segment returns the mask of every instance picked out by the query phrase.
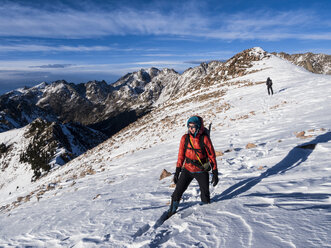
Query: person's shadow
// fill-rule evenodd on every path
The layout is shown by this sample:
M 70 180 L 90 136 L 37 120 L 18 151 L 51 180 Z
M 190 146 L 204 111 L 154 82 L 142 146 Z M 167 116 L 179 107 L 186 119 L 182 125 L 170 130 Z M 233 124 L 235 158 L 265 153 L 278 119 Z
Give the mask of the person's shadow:
M 230 187 L 220 194 L 213 197 L 212 201 L 216 202 L 223 200 L 231 199 L 247 191 L 259 183 L 263 179 L 276 174 L 281 174 L 300 165 L 302 162 L 306 161 L 315 148 L 318 143 L 325 143 L 331 140 L 331 131 L 324 134 L 319 136 L 318 136 L 313 140 L 295 147 L 289 152 L 285 158 L 275 165 L 263 173 L 259 176 L 249 178 L 239 182 L 236 184 Z

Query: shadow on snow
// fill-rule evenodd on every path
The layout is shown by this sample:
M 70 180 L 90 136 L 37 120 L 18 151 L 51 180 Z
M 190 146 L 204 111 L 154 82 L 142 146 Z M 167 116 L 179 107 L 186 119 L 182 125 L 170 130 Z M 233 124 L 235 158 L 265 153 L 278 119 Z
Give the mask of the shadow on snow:
M 318 143 L 325 143 L 331 140 L 331 131 L 326 133 L 318 136 L 313 140 L 295 147 L 289 152 L 285 158 L 275 165 L 263 173 L 259 176 L 249 178 L 239 182 L 232 186 L 227 189 L 219 195 L 215 196 L 212 200 L 215 202 L 223 200 L 231 199 L 249 190 L 260 182 L 264 179 L 273 175 L 282 174 L 298 166 L 305 161 L 306 161 L 313 151 Z M 301 193 L 296 193 L 296 197 L 311 197 L 310 195 L 301 196 Z M 324 193 L 321 195 L 317 194 L 313 197 L 325 197 Z M 277 194 L 269 195 L 276 198 Z M 323 206 L 330 208 L 330 204 L 329 206 Z M 250 195 L 253 196 L 253 194 Z

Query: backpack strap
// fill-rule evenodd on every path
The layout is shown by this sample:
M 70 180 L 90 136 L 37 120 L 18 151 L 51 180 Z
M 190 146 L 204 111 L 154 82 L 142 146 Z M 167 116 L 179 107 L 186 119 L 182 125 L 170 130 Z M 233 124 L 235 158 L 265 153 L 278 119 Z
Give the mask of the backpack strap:
M 204 156 L 208 155 L 206 153 L 206 147 L 204 143 L 204 136 L 207 134 L 202 134 L 199 138 L 199 143 L 201 150 L 201 151 Z
M 184 146 L 184 156 L 185 156 L 189 141 L 189 136 L 190 135 L 186 134 Z
M 203 133 L 199 138 L 199 143 L 201 150 L 203 154 L 203 155 L 209 157 L 207 156 L 212 154 L 211 153 L 209 149 L 205 144 L 204 142 L 204 138 L 206 135 L 208 139 L 210 137 L 207 134 Z
M 195 153 L 198 159 L 198 162 L 197 162 L 193 160 L 187 159 L 188 161 L 189 162 L 194 165 L 198 167 L 200 169 L 204 171 L 205 170 L 203 166 L 203 163 L 198 155 L 197 151 L 194 147 L 190 138 L 189 136 L 189 142 Z
M 185 138 L 184 149 L 184 155 L 187 162 L 192 164 L 202 170 L 205 170 L 201 164 L 202 163 L 200 162 L 205 163 L 208 161 L 208 157 L 206 152 L 207 150 L 208 154 L 211 154 L 207 146 L 205 146 L 204 141 L 204 136 L 207 134 L 203 133 L 199 138 L 199 143 L 200 147 L 202 152 L 206 158 L 199 161 L 200 160 L 192 160 L 186 157 L 186 152 L 188 148 L 188 143 L 190 143 L 192 148 L 189 149 L 191 149 L 195 152 L 198 158 L 199 158 L 197 154 L 197 150 L 201 150 L 199 149 L 195 149 L 191 143 L 189 136 L 189 134 L 186 134 Z
M 204 156 L 210 155 L 211 153 L 208 147 L 206 146 L 205 145 L 204 140 L 204 136 L 205 136 L 209 137 L 208 136 L 208 135 L 204 133 L 200 135 L 199 140 L 199 144 L 202 152 Z M 187 148 L 188 148 L 189 138 L 189 134 L 186 134 L 185 138 L 184 149 L 184 156 L 185 156 Z

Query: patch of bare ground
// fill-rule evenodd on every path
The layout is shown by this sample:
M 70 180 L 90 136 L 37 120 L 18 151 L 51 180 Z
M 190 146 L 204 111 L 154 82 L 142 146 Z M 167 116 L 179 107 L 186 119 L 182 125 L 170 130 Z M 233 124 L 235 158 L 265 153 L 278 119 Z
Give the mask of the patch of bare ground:
M 283 106 L 288 103 L 287 101 L 283 101 L 279 104 L 275 105 L 269 108 L 272 109 L 276 109 L 281 107 L 282 106 Z
M 34 195 L 36 198 L 38 202 L 43 196 L 46 192 L 53 190 L 57 187 L 58 183 L 59 182 L 53 182 L 46 185 L 43 185 L 39 186 L 39 188 L 34 191 L 33 191 L 26 195 L 17 197 L 18 198 L 14 201 L 10 203 L 0 207 L 0 212 L 9 212 L 14 209 L 20 206 L 25 203 L 29 202 L 33 197 Z
M 294 134 L 295 134 L 297 138 L 304 139 L 313 137 L 313 135 L 304 135 L 307 133 L 304 131 L 300 131 L 302 132 L 294 132 Z
M 249 149 L 254 148 L 257 146 L 253 143 L 249 143 L 246 145 L 246 149 Z
M 250 116 L 255 115 L 255 111 L 250 111 L 249 114 L 244 114 L 246 115 L 239 116 L 235 118 L 230 118 L 230 121 L 236 121 L 241 120 L 248 119 Z
M 241 82 L 238 87 L 238 88 L 247 87 L 253 86 L 261 84 L 263 84 L 266 82 L 262 81 L 257 82 L 247 81 L 241 81 Z

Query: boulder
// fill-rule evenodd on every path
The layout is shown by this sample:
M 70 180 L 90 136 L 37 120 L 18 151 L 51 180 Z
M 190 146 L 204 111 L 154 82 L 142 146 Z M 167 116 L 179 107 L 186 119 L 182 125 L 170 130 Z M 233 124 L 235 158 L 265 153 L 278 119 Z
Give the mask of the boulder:
M 160 176 L 160 178 L 159 180 L 161 180 L 172 175 L 173 174 L 169 172 L 165 169 L 164 168 Z

